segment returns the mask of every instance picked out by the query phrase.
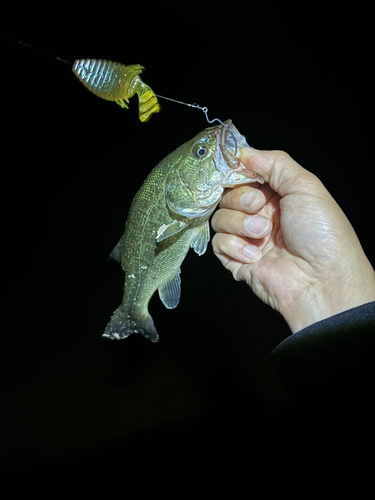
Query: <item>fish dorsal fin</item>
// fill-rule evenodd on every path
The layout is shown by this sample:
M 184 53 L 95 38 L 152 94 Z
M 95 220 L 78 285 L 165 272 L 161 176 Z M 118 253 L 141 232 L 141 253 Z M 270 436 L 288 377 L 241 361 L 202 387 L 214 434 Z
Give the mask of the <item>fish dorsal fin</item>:
M 166 308 L 171 309 L 175 308 L 178 304 L 180 300 L 181 288 L 180 269 L 178 269 L 174 276 L 164 284 L 158 288 L 159 295 L 162 302 Z
M 121 244 L 122 238 L 120 238 L 120 239 L 112 251 L 109 258 L 121 264 Z
M 156 239 L 157 243 L 179 232 L 187 227 L 187 226 L 192 222 L 187 219 L 185 220 L 174 220 L 169 224 L 164 224 L 160 226 L 157 232 Z
M 196 233 L 192 241 L 191 242 L 191 246 L 194 250 L 199 256 L 205 253 L 210 237 L 209 223 L 207 220 L 203 225 L 198 228 Z

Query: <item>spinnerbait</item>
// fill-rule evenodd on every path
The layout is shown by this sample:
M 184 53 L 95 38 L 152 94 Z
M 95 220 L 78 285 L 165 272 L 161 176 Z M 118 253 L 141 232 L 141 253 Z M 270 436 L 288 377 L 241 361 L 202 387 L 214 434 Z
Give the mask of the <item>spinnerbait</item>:
M 158 97 L 195 108 L 204 112 L 207 122 L 211 124 L 216 121 L 220 123 L 228 132 L 232 136 L 235 146 L 235 155 L 236 157 L 238 148 L 235 136 L 223 122 L 217 118 L 209 120 L 207 107 L 202 107 L 196 104 L 191 104 L 180 101 L 159 95 L 154 93 L 151 88 L 142 81 L 139 75 L 145 68 L 138 64 L 127 66 L 113 61 L 98 59 L 79 59 L 74 62 L 72 69 L 73 72 L 86 88 L 99 97 L 106 100 L 115 102 L 123 108 L 128 108 L 129 99 L 137 92 L 139 99 L 139 117 L 142 122 L 147 122 L 150 118 L 152 114 L 160 111 L 160 105 L 156 97 Z M 26 43 L 16 39 L 9 37 L 14 41 L 45 54 L 71 66 L 71 63 L 57 56 L 36 48 Z

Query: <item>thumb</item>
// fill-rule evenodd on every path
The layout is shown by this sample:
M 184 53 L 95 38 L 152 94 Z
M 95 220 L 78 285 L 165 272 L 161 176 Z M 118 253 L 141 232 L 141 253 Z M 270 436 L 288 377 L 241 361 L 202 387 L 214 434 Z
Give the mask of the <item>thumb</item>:
M 300 194 L 310 194 L 318 189 L 325 189 L 320 180 L 313 174 L 304 168 L 295 161 L 286 153 L 282 151 L 258 151 L 252 148 L 242 146 L 240 159 L 242 163 L 247 169 L 255 172 L 264 178 L 271 188 L 283 197 L 298 191 Z

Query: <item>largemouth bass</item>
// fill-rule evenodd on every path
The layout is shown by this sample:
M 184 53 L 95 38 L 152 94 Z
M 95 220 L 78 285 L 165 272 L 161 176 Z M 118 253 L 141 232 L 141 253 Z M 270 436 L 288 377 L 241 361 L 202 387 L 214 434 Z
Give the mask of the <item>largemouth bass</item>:
M 207 128 L 163 159 L 151 172 L 137 193 L 130 208 L 123 235 L 110 256 L 120 263 L 125 274 L 124 293 L 122 303 L 115 311 L 105 329 L 103 336 L 113 339 L 123 339 L 134 333 L 140 333 L 153 342 L 158 341 L 158 334 L 148 310 L 148 303 L 157 289 L 161 300 L 168 309 L 175 308 L 179 304 L 181 287 L 180 267 L 189 249 L 193 248 L 198 255 L 202 255 L 206 250 L 210 238 L 209 219 L 221 199 L 224 188 L 251 182 L 264 182 L 263 178 L 245 168 L 235 154 L 235 143 L 231 134 L 235 136 L 239 150 L 243 146 L 248 146 L 245 137 L 241 135 L 231 121 L 227 120 L 225 124 L 231 133 L 222 125 Z

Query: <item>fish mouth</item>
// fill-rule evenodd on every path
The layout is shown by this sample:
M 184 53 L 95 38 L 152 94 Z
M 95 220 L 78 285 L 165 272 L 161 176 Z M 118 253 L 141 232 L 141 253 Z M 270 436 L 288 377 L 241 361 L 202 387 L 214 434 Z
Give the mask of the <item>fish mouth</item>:
M 210 134 L 210 136 L 217 136 L 217 146 L 220 145 L 225 148 L 229 151 L 235 156 L 239 156 L 239 150 L 241 146 L 248 146 L 245 136 L 242 136 L 234 125 L 231 119 L 227 119 L 218 126 L 207 127 L 204 131 L 213 131 L 213 134 Z M 237 143 L 237 153 L 236 150 L 236 141 Z
M 217 130 L 217 140 L 214 158 L 215 168 L 224 174 L 226 177 L 235 171 L 241 170 L 244 168 L 239 160 L 240 152 L 240 148 L 244 146 L 248 146 L 248 144 L 245 137 L 241 135 L 233 123 L 231 119 L 227 119 Z
M 240 161 L 240 151 L 241 147 L 249 147 L 245 137 L 241 134 L 230 119 L 227 119 L 219 129 L 214 160 L 215 168 L 222 173 L 223 177 L 221 184 L 222 188 L 230 187 L 251 182 L 262 181 L 260 177 L 255 175 L 254 172 L 249 171 Z
M 226 148 L 231 154 L 237 158 L 240 156 L 240 148 L 244 146 L 249 147 L 245 137 L 240 133 L 233 123 L 231 119 L 229 119 L 223 122 L 225 127 L 221 126 L 221 137 L 220 144 Z

